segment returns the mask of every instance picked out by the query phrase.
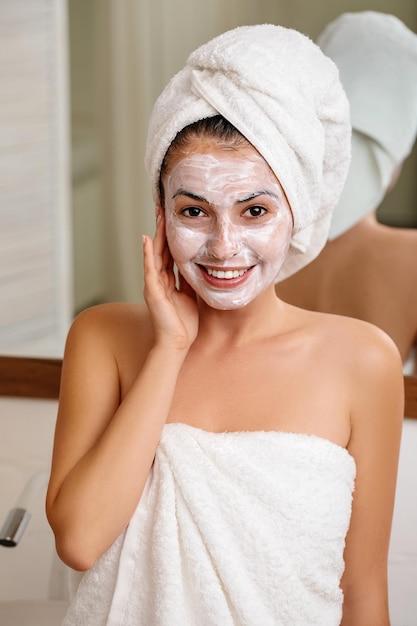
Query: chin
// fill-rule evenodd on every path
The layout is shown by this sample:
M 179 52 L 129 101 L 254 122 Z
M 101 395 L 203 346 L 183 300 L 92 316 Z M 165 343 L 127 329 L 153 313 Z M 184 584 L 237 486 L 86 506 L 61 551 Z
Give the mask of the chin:
M 209 298 L 198 295 L 204 301 L 207 306 L 216 310 L 228 311 L 237 310 L 245 308 L 248 304 L 256 298 L 251 298 L 250 300 L 244 299 L 239 299 L 226 301 L 220 301 L 215 298 Z

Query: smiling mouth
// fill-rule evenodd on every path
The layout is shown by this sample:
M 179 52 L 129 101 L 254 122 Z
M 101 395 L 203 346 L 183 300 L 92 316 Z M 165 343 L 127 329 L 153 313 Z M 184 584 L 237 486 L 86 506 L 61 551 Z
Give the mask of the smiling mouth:
M 242 276 L 247 272 L 249 268 L 237 270 L 238 269 L 230 270 L 218 270 L 210 268 L 204 268 L 209 275 L 219 279 L 229 279 L 238 278 Z
M 235 286 L 245 279 L 247 274 L 252 270 L 254 266 L 251 266 L 243 268 L 229 268 L 219 269 L 203 265 L 199 265 L 200 269 L 203 273 L 206 279 L 212 284 L 223 285 L 224 287 L 226 282 L 230 282 L 231 286 Z

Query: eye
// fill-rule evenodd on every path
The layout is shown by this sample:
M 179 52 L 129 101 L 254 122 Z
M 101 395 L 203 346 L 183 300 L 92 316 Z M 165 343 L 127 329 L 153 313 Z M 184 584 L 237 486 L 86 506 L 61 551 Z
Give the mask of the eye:
M 254 218 L 258 218 L 264 215 L 267 211 L 264 207 L 256 205 L 252 206 L 245 210 L 246 215 Z
M 186 215 L 184 216 L 189 217 L 193 218 L 196 217 L 200 217 L 205 214 L 204 213 L 199 207 L 187 207 L 181 211 L 181 214 Z

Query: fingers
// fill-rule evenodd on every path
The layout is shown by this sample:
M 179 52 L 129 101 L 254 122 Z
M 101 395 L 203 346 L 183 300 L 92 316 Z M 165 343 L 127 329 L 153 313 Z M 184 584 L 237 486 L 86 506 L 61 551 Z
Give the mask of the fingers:
M 153 242 L 151 238 L 147 235 L 143 235 L 143 259 L 144 269 L 145 283 L 147 277 L 152 278 L 150 277 L 156 278 L 157 272 L 155 265 L 154 251 Z
M 162 267 L 166 266 L 166 261 L 163 257 L 166 244 L 165 225 L 165 221 L 161 213 L 158 213 L 156 221 L 156 229 L 154 238 L 153 243 L 153 248 L 156 266 L 159 271 Z
M 163 287 L 167 295 L 175 289 L 175 278 L 173 270 L 173 262 L 167 242 L 165 231 L 165 219 L 160 212 L 157 217 L 155 235 L 153 240 L 148 236 L 143 236 L 144 273 L 145 285 L 147 288 L 147 293 L 154 292 L 158 284 Z
M 189 296 L 194 299 L 196 299 L 196 294 L 195 292 L 183 276 L 178 271 L 179 285 L 179 291 Z

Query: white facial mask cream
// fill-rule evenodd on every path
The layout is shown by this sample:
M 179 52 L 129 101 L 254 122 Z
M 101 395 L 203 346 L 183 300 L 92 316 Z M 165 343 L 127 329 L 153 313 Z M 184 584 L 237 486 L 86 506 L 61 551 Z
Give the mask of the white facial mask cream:
M 292 216 L 284 193 L 275 176 L 265 161 L 253 147 L 249 146 L 238 151 L 216 147 L 207 152 L 198 152 L 186 156 L 175 164 L 164 180 L 166 229 L 168 243 L 174 260 L 180 272 L 199 296 L 211 307 L 224 310 L 244 307 L 274 282 L 285 260 L 292 233 Z

